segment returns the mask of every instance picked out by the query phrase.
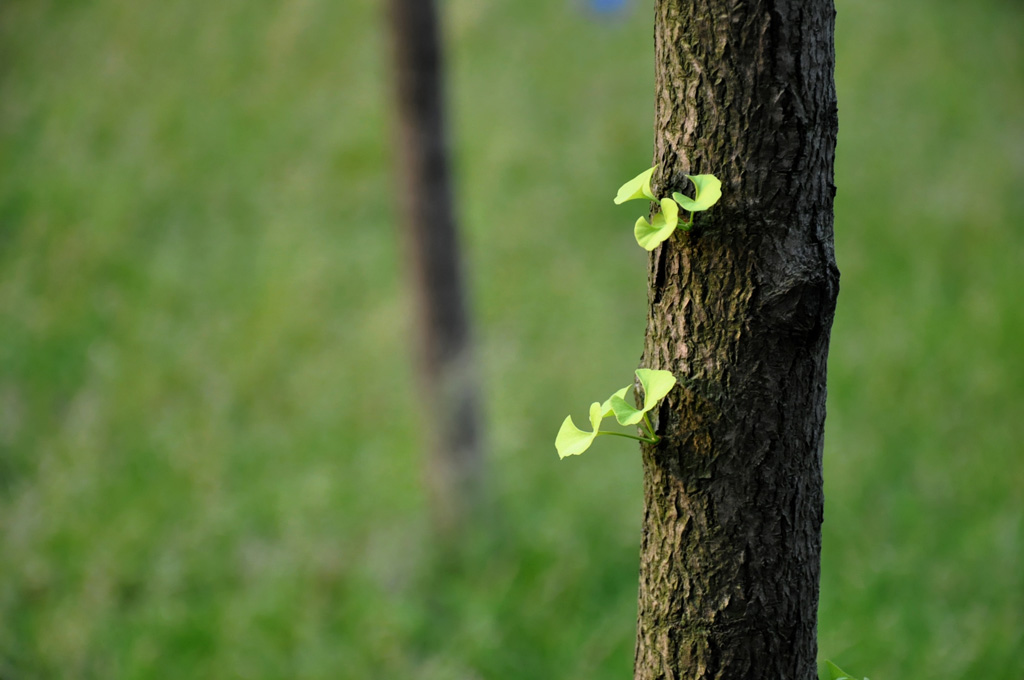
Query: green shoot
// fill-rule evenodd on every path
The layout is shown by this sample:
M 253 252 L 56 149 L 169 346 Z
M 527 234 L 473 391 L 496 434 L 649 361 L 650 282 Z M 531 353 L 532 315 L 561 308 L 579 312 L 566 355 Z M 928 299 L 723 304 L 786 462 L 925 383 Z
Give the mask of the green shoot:
M 689 230 L 692 225 L 695 212 L 707 210 L 721 199 L 721 183 L 713 174 L 689 175 L 685 176 L 694 184 L 695 192 L 693 199 L 675 191 L 671 198 L 656 198 L 651 188 L 651 180 L 657 167 L 656 165 L 627 182 L 619 188 L 613 203 L 619 204 L 632 200 L 645 199 L 660 202 L 661 211 L 652 218 L 650 222 L 644 217 L 637 218 L 634 228 L 634 235 L 638 244 L 646 250 L 651 251 L 668 239 L 677 228 Z M 680 207 L 690 212 L 689 220 L 680 222 L 678 216 Z
M 857 680 L 853 676 L 840 669 L 840 668 L 830 661 L 826 660 L 825 665 L 829 675 L 829 680 Z M 864 680 L 868 680 L 866 677 Z
M 647 415 L 671 390 L 676 383 L 676 378 L 668 371 L 645 369 L 637 369 L 636 374 L 644 390 L 644 405 L 642 409 L 636 409 L 625 402 L 624 398 L 630 386 L 622 388 L 610 396 L 604 403 L 594 402 L 590 405 L 589 416 L 592 430 L 588 432 L 577 427 L 570 416 L 566 417 L 561 426 L 555 440 L 556 449 L 560 458 L 583 453 L 590 447 L 598 435 L 608 435 L 624 437 L 652 444 L 660 441 Z M 635 425 L 643 421 L 647 436 L 639 436 L 620 432 L 600 430 L 602 420 L 614 414 L 620 425 Z

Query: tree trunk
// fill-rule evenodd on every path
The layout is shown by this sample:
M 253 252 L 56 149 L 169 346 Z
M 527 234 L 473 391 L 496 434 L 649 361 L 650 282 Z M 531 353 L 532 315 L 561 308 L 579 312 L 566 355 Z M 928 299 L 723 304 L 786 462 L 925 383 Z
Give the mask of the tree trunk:
M 673 678 L 805 680 L 816 678 L 816 630 L 823 509 L 822 458 L 828 343 L 839 285 L 833 245 L 833 162 L 838 120 L 834 85 L 833 0 L 655 0 L 656 93 L 655 194 L 687 189 L 685 174 L 715 173 L 723 182 L 723 200 L 652 253 L 649 263 L 649 318 L 642 366 L 673 371 L 682 383 L 657 410 L 660 444 L 644 447 L 644 512 L 635 680 Z
M 453 538 L 474 514 L 482 500 L 483 461 L 478 388 L 470 336 L 454 212 L 444 114 L 443 68 L 437 11 L 433 0 L 390 0 L 389 13 L 396 78 L 398 131 L 397 140 L 405 243 L 414 294 L 418 333 L 419 404 L 422 408 L 422 426 L 427 452 L 426 477 L 434 525 L 442 537 Z

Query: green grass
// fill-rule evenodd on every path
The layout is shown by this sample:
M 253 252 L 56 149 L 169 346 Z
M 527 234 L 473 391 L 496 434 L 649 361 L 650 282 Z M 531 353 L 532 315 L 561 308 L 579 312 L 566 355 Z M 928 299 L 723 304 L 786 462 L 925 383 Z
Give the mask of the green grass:
M 393 204 L 387 48 L 379 8 L 364 2 L 12 2 L 0 5 L 0 478 L 0 678 L 409 678 L 438 680 L 630 677 L 641 503 L 639 462 L 630 444 L 603 440 L 581 460 L 557 461 L 552 441 L 563 415 L 620 385 L 637 364 L 645 325 L 645 255 L 633 242 L 629 211 L 610 204 L 617 185 L 649 164 L 653 105 L 651 28 L 647 7 L 615 21 L 591 21 L 575 3 L 453 3 L 446 4 L 460 205 L 486 389 L 496 526 L 453 563 L 435 553 L 424 516 L 408 336 L 409 306 Z M 826 452 L 827 500 L 820 628 L 820 651 L 847 670 L 874 678 L 1024 678 L 1024 418 L 1024 318 L 1020 272 L 1024 263 L 1024 82 L 1023 13 L 1010 2 L 841 2 L 838 8 L 839 151 L 836 243 L 843 279 L 832 347 Z

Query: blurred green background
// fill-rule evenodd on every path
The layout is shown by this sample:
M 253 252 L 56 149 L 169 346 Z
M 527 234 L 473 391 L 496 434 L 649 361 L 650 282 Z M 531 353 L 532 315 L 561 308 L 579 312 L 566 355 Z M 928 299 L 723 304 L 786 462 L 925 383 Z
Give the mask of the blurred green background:
M 646 3 L 618 16 L 594 17 L 581 2 L 445 2 L 459 202 L 485 386 L 494 524 L 454 562 L 437 555 L 425 517 L 408 331 L 410 311 L 396 222 L 388 54 L 381 8 L 366 1 L 260 1 L 2 0 L 0 21 L 0 678 L 209 678 L 622 679 L 631 674 L 641 502 L 640 464 L 630 444 L 604 440 L 584 458 L 559 462 L 551 442 L 562 418 L 623 383 L 639 361 L 645 324 L 646 255 L 632 242 L 631 213 L 610 203 L 618 184 L 650 164 L 653 114 L 652 17 Z M 1008 0 L 838 0 L 839 137 L 835 244 L 843 281 L 832 341 L 826 450 L 827 501 L 820 627 L 821 655 L 870 678 L 1024 679 L 1024 9 Z

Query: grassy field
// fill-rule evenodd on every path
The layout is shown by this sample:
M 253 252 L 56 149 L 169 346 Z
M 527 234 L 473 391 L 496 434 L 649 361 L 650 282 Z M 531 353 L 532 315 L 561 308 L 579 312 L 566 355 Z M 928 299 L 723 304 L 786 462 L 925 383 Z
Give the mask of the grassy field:
M 460 205 L 486 389 L 494 526 L 453 563 L 436 554 L 425 519 L 407 333 L 409 310 L 395 219 L 386 46 L 379 7 L 369 2 L 171 2 L 9 0 L 0 9 L 0 679 L 69 678 L 414 678 L 418 680 L 610 680 L 631 677 L 641 499 L 639 461 L 631 445 L 604 441 L 583 459 L 559 462 L 551 443 L 563 415 L 620 385 L 639 359 L 645 322 L 645 255 L 632 241 L 630 213 L 610 204 L 618 184 L 650 164 L 653 82 L 650 8 L 599 21 L 574 2 L 446 2 Z M 843 282 L 831 353 L 826 455 L 827 499 L 820 627 L 821 655 L 872 678 L 1023 679 L 1024 675 L 1024 49 L 1024 10 L 1011 1 L 838 1 L 838 81 L 840 100 L 836 241 Z

